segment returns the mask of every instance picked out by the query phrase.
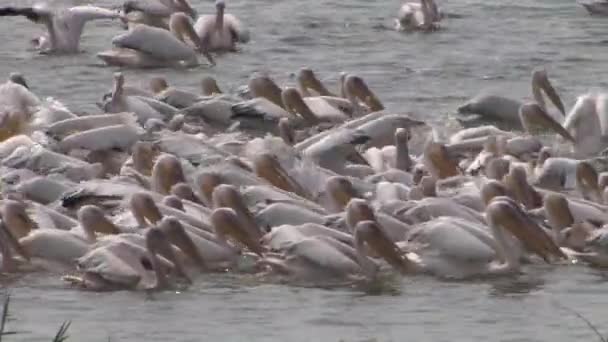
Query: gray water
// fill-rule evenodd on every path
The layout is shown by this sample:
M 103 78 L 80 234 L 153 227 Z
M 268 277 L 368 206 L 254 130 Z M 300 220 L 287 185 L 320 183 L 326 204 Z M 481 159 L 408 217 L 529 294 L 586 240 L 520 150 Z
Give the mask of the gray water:
M 101 293 L 79 292 L 64 285 L 56 276 L 31 275 L 14 282 L 2 281 L 12 294 L 12 319 L 8 328 L 21 332 L 9 341 L 49 341 L 63 320 L 73 320 L 69 333 L 74 341 L 186 341 L 549 341 L 598 340 L 590 329 L 569 310 L 577 310 L 608 334 L 606 274 L 580 266 L 529 268 L 524 275 L 511 279 L 471 282 L 442 282 L 426 277 L 397 278 L 383 291 L 366 291 L 357 288 L 325 289 L 300 288 L 217 275 L 200 275 L 193 286 L 182 292 L 164 292 L 151 295 L 131 292 Z M 354 72 L 364 77 L 391 111 L 412 113 L 435 122 L 453 120 L 455 106 L 484 88 L 523 100 L 530 93 L 529 78 L 532 68 L 544 66 L 569 107 L 579 94 L 606 86 L 604 66 L 608 64 L 608 19 L 591 18 L 573 0 L 438 0 L 444 11 L 450 14 L 439 32 L 403 34 L 389 30 L 400 2 L 396 0 L 301 1 L 291 0 L 228 0 L 228 11 L 238 15 L 251 28 L 252 40 L 240 53 L 220 56 L 216 67 L 179 70 L 124 70 L 128 83 L 143 84 L 152 76 L 165 76 L 175 86 L 196 89 L 202 74 L 214 75 L 223 89 L 233 89 L 245 83 L 252 71 L 267 71 L 282 84 L 293 84 L 293 75 L 301 66 L 310 66 L 335 89 L 339 71 Z M 0 76 L 18 70 L 24 73 L 36 94 L 58 98 L 75 111 L 96 112 L 94 104 L 111 85 L 113 69 L 102 66 L 94 53 L 110 48 L 110 38 L 121 31 L 117 22 L 89 23 L 82 41 L 83 54 L 59 57 L 39 56 L 27 49 L 27 41 L 42 29 L 21 18 L 0 18 Z M 192 1 L 201 14 L 213 11 L 212 1 Z M 0 0 L 1 4 L 22 4 L 28 1 Z M 119 1 L 101 0 L 99 5 L 115 5 Z

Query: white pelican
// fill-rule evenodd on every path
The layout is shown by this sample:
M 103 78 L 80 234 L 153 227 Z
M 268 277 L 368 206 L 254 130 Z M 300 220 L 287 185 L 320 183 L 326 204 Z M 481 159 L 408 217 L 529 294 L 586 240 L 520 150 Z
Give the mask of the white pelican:
M 110 19 L 123 18 L 123 15 L 117 11 L 91 6 L 78 6 L 54 11 L 46 6 L 35 6 L 33 7 L 6 7 L 0 8 L 0 16 L 14 16 L 21 15 L 33 22 L 45 25 L 48 31 L 47 34 L 32 40 L 35 47 L 43 53 L 75 53 L 79 52 L 79 45 L 85 24 L 89 21 L 100 19 Z
M 309 237 L 304 237 L 293 242 L 284 247 L 280 257 L 268 256 L 261 260 L 260 264 L 270 266 L 274 271 L 287 276 L 291 279 L 297 281 L 312 282 L 334 280 L 356 280 L 362 276 L 368 279 L 374 279 L 380 269 L 380 264 L 375 260 L 370 258 L 368 250 L 372 251 L 400 271 L 404 271 L 403 265 L 394 260 L 400 260 L 398 248 L 386 238 L 383 231 L 372 221 L 361 221 L 353 228 L 354 234 L 354 248 L 329 236 L 323 235 L 316 235 Z
M 395 21 L 395 29 L 399 31 L 405 31 L 416 30 L 429 31 L 437 28 L 437 24 L 442 18 L 442 14 L 439 10 L 434 0 L 420 0 L 420 3 L 412 2 L 404 3 L 400 8 L 397 18 Z
M 488 276 L 509 275 L 520 271 L 520 253 L 513 245 L 514 237 L 521 242 L 524 248 L 548 261 L 554 258 L 565 258 L 565 256 L 544 230 L 534 223 L 518 205 L 506 197 L 495 197 L 486 208 L 486 213 L 490 231 L 485 226 L 476 224 L 469 221 L 445 217 L 440 218 L 414 229 L 405 248 L 410 251 L 405 257 L 414 272 L 430 273 L 437 276 L 451 278 L 465 278 L 477 276 Z
M 167 270 L 174 270 L 176 274 L 190 283 L 191 281 L 185 270 L 185 266 L 182 260 L 176 256 L 167 233 L 158 228 L 151 228 L 145 232 L 145 244 L 141 246 L 120 240 L 105 244 L 93 249 L 78 259 L 78 270 L 84 273 L 82 277 L 68 276 L 63 279 L 84 289 L 101 291 L 129 289 L 142 290 L 162 290 L 170 287 Z
M 61 269 L 74 267 L 76 259 L 81 257 L 87 253 L 90 244 L 96 242 L 96 233 L 109 234 L 115 234 L 119 233 L 118 229 L 105 217 L 99 208 L 92 206 L 84 206 L 77 212 L 81 228 L 75 227 L 69 231 L 47 227 L 36 227 L 34 222 L 29 218 L 23 206 L 16 203 L 11 203 L 3 207 L 4 224 L 0 228 L 4 229 L 4 235 L 17 251 L 28 259 L 35 258 L 37 264 L 41 262 L 43 267 L 53 269 L 57 267 Z
M 207 46 L 200 40 L 194 31 L 190 18 L 182 12 L 171 14 L 169 22 L 170 31 L 141 24 L 136 25 L 127 32 L 113 38 L 112 43 L 117 48 L 96 54 L 108 65 L 140 67 L 193 66 L 199 65 L 197 52 L 202 53 L 213 66 L 214 61 L 208 50 Z M 195 49 L 185 43 L 186 37 L 194 44 Z
M 576 157 L 581 158 L 594 156 L 603 150 L 608 146 L 608 93 L 588 93 L 578 97 L 576 102 L 566 117 L 564 124 L 564 128 L 570 132 L 574 138 L 575 142 L 573 147 Z
M 242 24 L 234 15 L 225 13 L 225 4 L 224 0 L 216 0 L 215 4 L 216 8 L 216 15 L 203 15 L 199 17 L 194 25 L 194 29 L 199 37 L 203 44 L 208 44 L 210 51 L 236 51 L 236 42 L 245 43 L 249 41 L 249 31 L 244 28 Z
M 511 126 L 520 129 L 524 128 L 520 114 L 520 108 L 523 104 L 522 102 L 501 96 L 497 95 L 492 95 L 480 94 L 458 107 L 458 113 L 465 113 L 477 114 L 487 119 L 506 123 Z M 532 94 L 535 102 L 539 105 L 543 112 L 547 112 L 543 92 L 558 109 L 561 114 L 565 116 L 565 108 L 559 96 L 547 77 L 546 71 L 542 70 L 535 70 L 532 74 L 531 85 L 532 83 Z
M 114 83 L 111 95 L 102 106 L 104 111 L 108 113 L 134 112 L 137 116 L 139 124 L 143 124 L 150 119 L 158 119 L 163 120 L 164 116 L 147 102 L 142 101 L 140 97 L 124 95 L 124 75 L 119 72 L 113 75 Z

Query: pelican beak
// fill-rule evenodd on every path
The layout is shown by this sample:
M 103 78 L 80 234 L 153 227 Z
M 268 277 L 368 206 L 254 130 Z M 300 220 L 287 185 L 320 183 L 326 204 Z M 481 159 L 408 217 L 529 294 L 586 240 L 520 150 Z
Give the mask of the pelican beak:
M 326 188 L 332 199 L 339 205 L 340 209 L 344 209 L 348 204 L 350 200 L 356 197 L 359 197 L 352 185 L 352 184 L 347 178 L 340 176 L 333 176 L 328 179 L 326 183 Z
M 579 190 L 582 194 L 585 199 L 592 200 L 592 198 L 591 193 L 596 197 L 593 200 L 601 201 L 600 189 L 598 181 L 598 175 L 596 170 L 587 162 L 582 161 L 578 163 L 576 170 L 576 185 Z
M 363 79 L 357 76 L 349 75 L 346 80 L 347 84 L 350 88 L 351 92 L 356 95 L 366 104 L 367 104 L 371 111 L 374 112 L 380 111 L 386 109 L 381 102 L 373 92 L 369 88 Z
M 221 176 L 215 173 L 210 173 L 202 172 L 198 177 L 197 181 L 200 190 L 203 196 L 203 200 L 207 203 L 206 204 L 209 208 L 213 207 L 212 195 L 216 187 L 222 184 L 224 184 L 221 179 Z
M 349 228 L 354 232 L 355 229 L 358 223 L 362 221 L 376 221 L 376 217 L 373 210 L 365 200 L 356 198 L 352 198 L 349 202 L 346 207 L 346 221 Z
M 442 179 L 460 175 L 457 162 L 451 159 L 445 146 L 435 142 L 429 142 L 426 147 L 424 153 L 424 160 L 427 165 L 428 171 L 433 170 L 435 174 L 433 176 L 438 179 Z
M 203 95 L 210 96 L 216 94 L 221 94 L 222 92 L 219 87 L 216 80 L 213 77 L 209 76 L 205 76 L 202 80 L 201 82 Z
M 158 254 L 164 257 L 172 263 L 177 274 L 187 280 L 188 283 L 192 283 L 192 281 L 185 271 L 185 268 L 175 255 L 173 248 L 169 242 L 165 233 L 161 229 L 153 227 L 146 232 L 146 246 L 153 262 L 153 266 L 159 279 L 157 279 L 159 286 L 167 286 L 167 281 L 164 274 L 160 270 L 162 266 L 156 255 Z
M 139 216 L 148 220 L 150 223 L 155 224 L 162 219 L 162 215 L 151 196 L 145 193 L 136 193 L 132 195 L 130 200 L 131 210 Z
M 219 233 L 231 237 L 244 246 L 245 246 L 251 251 L 261 256 L 264 251 L 258 239 L 253 239 L 242 227 L 234 210 L 227 208 L 217 208 L 212 212 L 210 219 L 215 230 Z
M 562 125 L 557 122 L 550 116 L 547 113 L 542 107 L 535 103 L 521 105 L 519 112 L 520 119 L 524 128 L 528 133 L 533 134 L 535 127 L 540 127 L 551 130 L 560 135 L 564 138 L 572 142 L 576 142 L 572 136 Z
M 178 247 L 180 250 L 197 264 L 202 271 L 206 271 L 208 268 L 206 263 L 199 250 L 178 220 L 172 217 L 165 217 L 158 226 L 166 235 L 171 243 Z
M 282 100 L 281 95 L 282 91 L 273 80 L 266 76 L 256 76 L 251 78 L 248 84 L 249 89 L 253 97 L 263 97 L 274 103 L 282 108 L 285 108 Z
M 501 182 L 495 180 L 491 180 L 484 184 L 481 190 L 481 197 L 483 201 L 486 207 L 495 197 L 504 196 L 508 196 L 508 191 Z
M 369 162 L 361 155 L 362 154 L 355 150 L 353 152 L 347 155 L 346 160 L 350 161 L 351 163 L 363 165 L 370 166 Z
M 0 220 L 0 233 L 7 242 L 10 247 L 19 255 L 28 261 L 30 260 L 29 254 L 15 237 L 6 226 L 4 222 Z
M 545 231 L 523 212 L 513 200 L 505 197 L 497 197 L 486 207 L 486 214 L 489 221 L 506 229 L 518 239 L 522 242 L 526 249 L 540 256 L 548 263 L 551 256 L 562 258 L 567 258 L 560 249 Z
M 251 213 L 244 202 L 241 195 L 235 187 L 230 185 L 219 185 L 213 192 L 212 197 L 213 207 L 216 208 L 223 208 L 221 207 L 231 208 L 237 215 L 247 231 L 253 239 L 261 239 L 262 234 Z
M 285 118 L 281 118 L 279 121 L 278 126 L 279 135 L 287 145 L 292 146 L 296 143 L 295 134 L 289 122 L 289 119 Z
M 559 194 L 547 194 L 544 199 L 543 205 L 548 220 L 551 227 L 560 231 L 574 224 L 574 219 L 569 208 L 568 201 L 563 195 Z
M 547 96 L 551 101 L 558 109 L 565 118 L 566 115 L 565 108 L 560 97 L 555 89 L 550 82 L 548 78 L 547 73 L 543 70 L 537 70 L 533 72 L 532 81 L 533 93 L 536 94 L 542 89 Z
M 511 169 L 509 174 L 505 175 L 503 179 L 503 182 L 507 189 L 513 194 L 515 199 L 522 203 L 527 209 L 533 209 L 542 206 L 542 199 L 533 187 L 528 184 L 526 170 L 518 166 Z
M 355 228 L 355 239 L 358 243 L 365 242 L 371 250 L 400 272 L 405 273 L 409 269 L 408 260 L 403 257 L 403 255 L 397 245 L 390 240 L 383 231 L 381 227 L 373 221 L 360 221 Z
M 283 190 L 294 193 L 304 198 L 310 198 L 310 195 L 290 176 L 286 172 L 274 156 L 267 154 L 259 154 L 254 161 L 254 169 L 257 176 L 266 180 L 271 184 Z

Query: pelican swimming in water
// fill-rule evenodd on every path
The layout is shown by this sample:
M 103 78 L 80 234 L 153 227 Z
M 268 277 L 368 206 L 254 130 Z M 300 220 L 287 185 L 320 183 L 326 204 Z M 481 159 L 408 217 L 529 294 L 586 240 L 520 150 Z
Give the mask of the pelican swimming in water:
M 467 113 L 480 115 L 487 120 L 493 120 L 506 123 L 513 127 L 520 129 L 524 128 L 520 114 L 520 109 L 524 103 L 519 101 L 498 95 L 494 95 L 480 94 L 458 107 L 458 112 L 465 114 Z M 532 93 L 534 100 L 544 112 L 547 112 L 546 103 L 543 96 L 543 91 L 563 116 L 567 115 L 563 104 L 557 92 L 548 79 L 546 71 L 542 70 L 534 70 L 531 77 Z
M 423 225 L 411 233 L 408 242 L 411 246 L 405 248 L 411 252 L 406 255 L 412 269 L 423 273 L 427 272 L 438 276 L 458 279 L 479 276 L 511 275 L 520 271 L 520 253 L 513 245 L 514 237 L 521 242 L 524 248 L 548 261 L 565 257 L 547 233 L 530 219 L 515 202 L 508 198 L 499 196 L 494 198 L 487 207 L 486 211 L 490 232 L 485 226 L 464 220 L 442 217 Z
M 148 67 L 185 66 L 194 66 L 199 65 L 198 52 L 202 53 L 212 65 L 215 63 L 213 58 L 209 53 L 207 45 L 199 39 L 192 26 L 191 19 L 182 12 L 171 14 L 169 21 L 169 31 L 163 29 L 142 24 L 137 24 L 127 32 L 113 38 L 112 43 L 116 48 L 96 54 L 99 58 L 109 65 L 124 66 L 144 68 Z M 185 43 L 186 37 L 192 42 L 194 48 Z
M 409 31 L 413 30 L 430 31 L 437 28 L 437 23 L 442 19 L 442 15 L 437 6 L 434 0 L 420 0 L 420 3 L 410 2 L 404 3 L 400 8 L 397 18 L 395 21 L 395 28 L 399 31 Z
M 48 31 L 45 35 L 33 39 L 32 42 L 37 50 L 43 53 L 79 53 L 80 38 L 81 38 L 85 24 L 89 21 L 101 19 L 113 19 L 124 18 L 120 12 L 93 6 L 77 6 L 55 11 L 47 5 L 43 6 L 23 7 L 6 7 L 0 8 L 0 16 L 24 16 L 32 22 L 45 25 Z
M 216 15 L 203 15 L 199 17 L 194 25 L 194 29 L 201 40 L 204 44 L 208 44 L 210 51 L 224 52 L 227 51 L 236 51 L 236 43 L 246 43 L 250 40 L 249 31 L 244 28 L 242 23 L 232 14 L 225 13 L 225 0 L 216 0 L 215 4 L 216 8 Z

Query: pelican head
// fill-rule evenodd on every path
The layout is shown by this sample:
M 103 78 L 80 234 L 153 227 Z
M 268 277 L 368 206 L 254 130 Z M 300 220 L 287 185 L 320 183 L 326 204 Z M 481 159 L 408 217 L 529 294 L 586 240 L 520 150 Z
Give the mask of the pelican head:
M 564 116 L 566 115 L 564 106 L 562 102 L 560 97 L 555 89 L 550 82 L 548 78 L 546 70 L 541 69 L 533 70 L 532 77 L 532 92 L 534 97 L 537 102 L 542 108 L 546 108 L 545 103 L 542 93 L 543 91 L 551 101 L 558 109 Z
M 363 251 L 363 245 L 365 244 L 380 257 L 397 270 L 403 273 L 405 273 L 412 268 L 408 261 L 395 243 L 391 241 L 377 223 L 373 221 L 366 220 L 358 223 L 357 224 L 354 230 L 354 234 L 355 246 L 359 251 Z M 362 268 L 366 268 L 363 262 Z
M 30 255 L 15 236 L 12 234 L 10 229 L 5 225 L 4 221 L 0 221 L 0 236 L 3 253 L 3 258 L 10 258 L 10 250 L 14 250 L 18 255 L 29 261 L 30 259 Z M 11 263 L 7 260 L 2 261 L 3 266 Z
M 285 144 L 292 146 L 295 144 L 295 134 L 292 127 L 291 126 L 288 118 L 283 117 L 279 120 L 278 125 L 278 131 L 280 136 Z
M 504 228 L 520 240 L 526 249 L 538 255 L 548 262 L 552 257 L 563 258 L 567 258 L 546 232 L 540 227 L 511 199 L 507 197 L 495 197 L 485 210 L 487 219 L 493 230 Z
M 125 80 L 124 76 L 121 72 L 117 72 L 113 74 L 113 89 L 112 93 L 113 97 L 118 96 L 116 95 L 122 94 Z
M 172 186 L 181 182 L 185 182 L 185 178 L 180 161 L 175 156 L 168 154 L 162 154 L 156 161 L 152 170 L 152 190 L 165 195 L 169 194 Z
M 151 90 L 154 94 L 158 94 L 162 92 L 168 88 L 169 87 L 168 83 L 165 78 L 159 77 L 153 77 L 149 82 L 149 86 Z
M 184 228 L 180 221 L 173 217 L 167 216 L 162 219 L 158 225 L 158 228 L 163 231 L 171 243 L 176 246 L 202 270 L 204 271 L 207 269 L 207 265 L 200 252 Z
M 157 145 L 153 143 L 149 142 L 137 141 L 132 147 L 132 155 L 133 165 L 135 169 L 139 172 L 144 175 L 151 175 L 151 171 L 154 165 L 155 158 L 159 155 L 160 151 Z
M 290 113 L 294 115 L 300 114 L 305 120 L 309 125 L 315 125 L 319 123 L 319 119 L 317 117 L 310 109 L 306 104 L 302 98 L 299 91 L 292 87 L 288 87 L 282 90 L 281 95 L 282 102 L 286 110 Z
M 298 72 L 297 76 L 297 80 L 299 85 L 303 94 L 307 96 L 309 95 L 308 89 L 312 89 L 322 96 L 333 96 L 316 76 L 312 69 L 306 67 L 302 67 Z
M 531 134 L 534 134 L 539 128 L 543 130 L 549 129 L 560 135 L 564 138 L 572 142 L 576 142 L 572 136 L 561 124 L 556 121 L 537 103 L 528 103 L 522 105 L 519 110 L 519 116 L 523 126 L 526 131 Z
M 15 72 L 11 73 L 10 73 L 8 80 L 14 83 L 19 84 L 28 89 L 29 89 L 29 87 L 26 81 L 24 76 L 20 73 Z
M 310 198 L 310 197 L 306 190 L 289 175 L 274 156 L 266 153 L 263 153 L 256 156 L 254 160 L 254 171 L 257 176 L 264 179 L 273 185 L 281 189 L 298 195 L 304 198 Z
M 346 177 L 340 176 L 332 176 L 327 180 L 326 185 L 326 190 L 333 202 L 340 210 L 344 210 L 344 209 L 352 199 L 360 197 L 357 193 L 352 184 Z
M 502 180 L 505 175 L 509 173 L 510 167 L 510 162 L 508 159 L 498 158 L 492 158 L 487 164 L 485 168 L 485 173 L 488 178 L 496 180 Z
M 153 289 L 160 289 L 167 288 L 169 284 L 166 273 L 158 255 L 161 255 L 171 262 L 175 269 L 176 273 L 191 282 L 185 271 L 185 267 L 182 263 L 176 256 L 172 246 L 169 241 L 165 233 L 160 228 L 152 227 L 145 232 L 145 242 L 147 251 L 148 251 L 152 268 L 155 272 L 156 276 L 156 283 L 153 287 Z
M 504 178 L 504 183 L 508 190 L 513 194 L 517 201 L 523 204 L 528 209 L 533 209 L 542 206 L 542 197 L 530 185 L 527 180 L 527 174 L 525 169 L 519 165 L 511 168 L 510 172 Z
M 225 183 L 219 174 L 210 172 L 201 172 L 197 177 L 197 182 L 200 192 L 205 203 L 209 207 L 213 207 L 212 195 L 216 187 L 221 184 Z
M 191 187 L 186 183 L 181 182 L 176 184 L 171 187 L 170 193 L 178 198 L 183 200 L 187 200 L 196 203 L 200 203 L 199 199 L 198 198 L 194 193 Z
M 187 0 L 175 0 L 175 4 L 177 5 L 177 9 L 181 11 L 182 11 L 188 15 L 193 19 L 194 19 L 198 16 L 196 10 L 193 9 Z
M 105 216 L 103 211 L 99 207 L 92 205 L 84 205 L 77 211 L 77 218 L 90 240 L 95 241 L 95 233 L 108 234 L 119 234 L 120 230 Z
M 139 192 L 132 195 L 129 202 L 131 210 L 140 227 L 144 227 L 148 226 L 146 219 L 151 223 L 149 224 L 155 224 L 162 219 L 162 215 L 160 211 L 156 205 L 153 198 L 148 194 L 143 192 Z
M 210 220 L 217 236 L 230 237 L 240 244 L 246 247 L 251 251 L 261 256 L 264 251 L 258 239 L 253 239 L 251 235 L 244 230 L 235 211 L 232 209 L 224 207 L 225 208 L 218 208 L 214 209 L 211 215 Z
M 551 227 L 558 233 L 564 229 L 571 226 L 574 222 L 574 219 L 570 210 L 567 199 L 563 195 L 550 193 L 545 196 L 543 206 L 548 220 Z M 556 234 L 557 241 L 560 242 L 560 235 Z
M 185 116 L 182 114 L 177 114 L 172 117 L 167 124 L 167 128 L 170 130 L 175 132 L 180 130 L 184 127 L 185 123 Z
M 232 209 L 238 216 L 250 236 L 254 239 L 259 239 L 262 237 L 262 233 L 256 223 L 252 214 L 247 207 L 240 192 L 234 186 L 225 184 L 220 184 L 214 190 L 212 195 L 213 209 L 224 207 Z
M 578 163 L 576 170 L 576 186 L 577 188 L 585 199 L 601 202 L 602 198 L 601 192 L 598 181 L 598 176 L 597 172 L 590 163 L 583 161 Z
M 26 210 L 26 206 L 23 202 L 12 200 L 5 200 L 1 209 L 3 223 L 13 236 L 18 239 L 28 235 L 31 230 L 38 228 L 37 224 L 31 219 Z
M 603 172 L 599 174 L 598 179 L 598 185 L 600 190 L 605 190 L 608 185 L 608 172 Z
M 275 82 L 269 77 L 265 75 L 255 75 L 250 78 L 248 83 L 248 87 L 253 97 L 260 97 L 265 98 L 280 107 L 284 108 L 282 101 L 281 94 L 281 90 Z
M 213 63 L 213 61 L 207 53 L 207 47 L 203 45 L 203 42 L 197 34 L 194 29 L 192 25 L 192 20 L 189 16 L 182 12 L 176 12 L 171 15 L 169 22 L 169 27 L 170 31 L 174 34 L 174 36 L 183 42 L 185 42 L 185 38 L 188 38 L 195 46 L 197 51 L 204 53 L 209 60 Z
M 413 175 L 412 180 L 414 184 L 419 184 L 426 173 L 426 170 L 420 165 L 416 165 L 413 170 Z
M 365 200 L 357 198 L 352 198 L 349 202 L 345 209 L 346 213 L 346 222 L 348 227 L 354 232 L 355 228 L 359 222 L 364 221 L 376 221 L 376 217 L 373 210 L 369 204 Z
M 360 99 L 369 107 L 372 112 L 380 111 L 384 109 L 384 106 L 376 96 L 369 88 L 365 82 L 361 77 L 354 75 L 347 75 L 344 82 L 345 84 L 345 90 L 347 94 L 350 94 Z
M 561 238 L 563 243 L 567 246 L 573 249 L 578 250 L 583 250 L 590 245 L 593 245 L 594 235 L 594 231 L 597 229 L 594 225 L 587 221 L 583 221 L 581 222 L 575 223 L 571 226 L 563 230 Z
M 217 94 L 222 94 L 222 92 L 218 85 L 216 79 L 210 76 L 206 76 L 202 78 L 201 82 L 202 94 L 206 96 L 209 96 Z
M 417 185 L 421 188 L 423 196 L 428 197 L 435 197 L 437 196 L 436 189 L 437 179 L 432 176 L 424 176 L 421 180 L 419 185 Z
M 488 180 L 482 187 L 480 194 L 483 202 L 486 207 L 495 197 L 504 196 L 509 196 L 509 193 L 507 189 L 501 182 L 494 180 Z
M 180 211 L 185 212 L 185 210 L 182 202 L 180 198 L 176 196 L 172 195 L 168 195 L 163 198 L 162 203 L 164 205 L 168 207 L 170 207 Z
M 426 167 L 433 176 L 438 179 L 442 179 L 454 176 L 460 175 L 457 162 L 452 160 L 446 147 L 440 143 L 434 142 L 429 142 L 425 148 L 423 156 L 424 163 Z
M 396 168 L 403 171 L 409 172 L 413 166 L 413 162 L 410 157 L 409 152 L 408 142 L 410 138 L 408 131 L 404 128 L 397 128 L 394 135 L 394 139 L 396 150 Z
M 342 71 L 339 75 L 339 96 L 343 98 L 347 98 L 346 83 L 345 85 L 346 78 L 348 75 L 346 72 Z
M 536 166 L 538 167 L 542 167 L 542 166 L 546 160 L 550 158 L 552 154 L 551 148 L 545 146 L 539 151 L 538 156 L 536 162 Z

